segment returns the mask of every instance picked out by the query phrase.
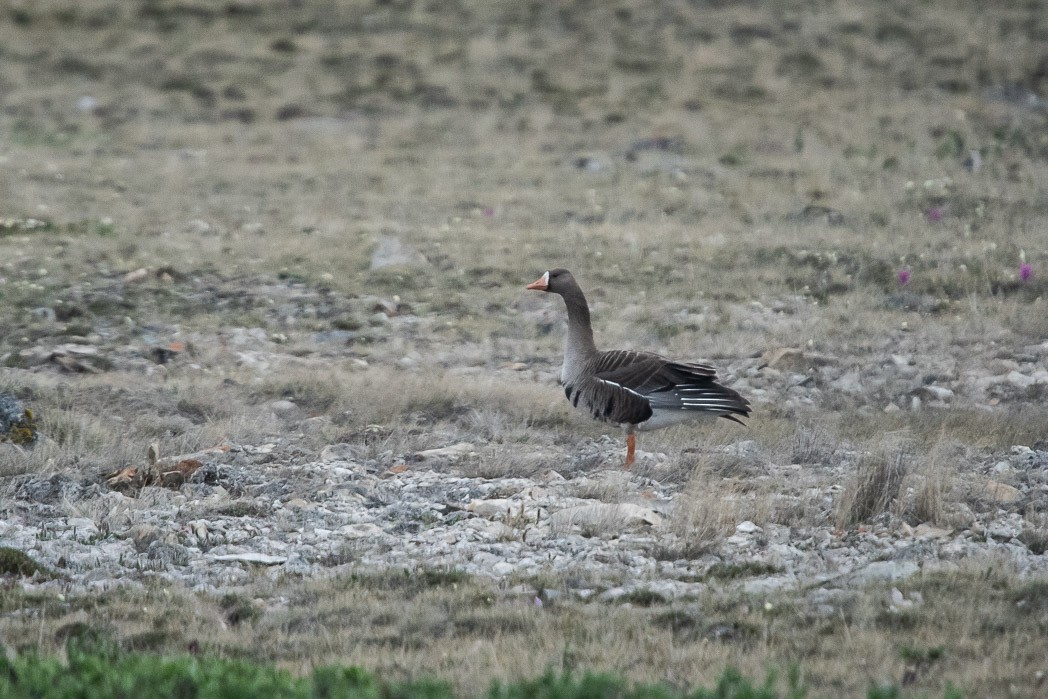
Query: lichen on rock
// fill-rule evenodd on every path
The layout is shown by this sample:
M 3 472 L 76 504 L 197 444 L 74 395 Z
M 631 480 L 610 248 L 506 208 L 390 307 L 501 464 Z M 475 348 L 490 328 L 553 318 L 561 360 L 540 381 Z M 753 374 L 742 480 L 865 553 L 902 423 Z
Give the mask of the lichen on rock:
M 31 410 L 24 407 L 20 401 L 9 393 L 0 393 L 0 442 L 9 442 L 21 446 L 32 446 L 37 440 L 39 435 L 35 419 Z

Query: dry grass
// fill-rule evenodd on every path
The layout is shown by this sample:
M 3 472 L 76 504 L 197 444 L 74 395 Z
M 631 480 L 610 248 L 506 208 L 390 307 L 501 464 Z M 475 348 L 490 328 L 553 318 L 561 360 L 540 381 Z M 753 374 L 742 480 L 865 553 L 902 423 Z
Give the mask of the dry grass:
M 921 373 L 955 380 L 1018 356 L 1048 336 L 1048 206 L 1043 110 L 1029 108 L 1028 96 L 1048 97 L 1043 64 L 1048 15 L 1042 2 L 986 6 L 973 0 L 914 3 L 632 4 L 278 2 L 224 4 L 13 2 L 0 11 L 0 135 L 0 386 L 33 406 L 46 438 L 32 450 L 0 447 L 0 474 L 116 469 L 141 461 L 149 443 L 172 455 L 219 444 L 284 441 L 310 457 L 332 442 L 359 445 L 368 459 L 472 441 L 478 456 L 456 466 L 463 474 L 494 478 L 583 469 L 587 440 L 609 432 L 571 413 L 552 379 L 562 343 L 560 305 L 520 288 L 549 266 L 571 267 L 589 292 L 599 343 L 712 361 L 745 382 L 763 350 L 798 346 L 866 371 L 890 353 L 909 354 Z M 1036 605 L 1038 587 L 1001 566 L 918 578 L 927 604 L 901 613 L 885 610 L 883 589 L 856 596 L 839 616 L 823 617 L 797 597 L 774 598 L 771 612 L 745 596 L 639 609 L 552 603 L 541 611 L 474 580 L 410 586 L 382 577 L 253 588 L 261 601 L 292 591 L 283 609 L 157 591 L 111 593 L 64 603 L 4 588 L 4 636 L 54 649 L 76 624 L 98 625 L 131 647 L 179 650 L 191 639 L 212 638 L 216 652 L 279 660 L 294 668 L 326 659 L 359 662 L 405 676 L 434 670 L 467 687 L 480 678 L 521 676 L 549 666 L 617 670 L 638 678 L 709 683 L 728 662 L 760 677 L 766 665 L 801 662 L 816 693 L 841 696 L 903 675 L 908 658 L 944 645 L 942 658 L 921 663 L 912 686 L 934 693 L 947 678 L 977 694 L 1033 691 L 1044 625 L 1015 605 Z M 984 456 L 1045 439 L 1044 386 L 1000 392 L 989 412 L 961 395 L 948 407 L 911 413 L 907 386 L 847 396 L 813 376 L 814 404 L 791 408 L 773 391 L 744 430 L 728 424 L 644 434 L 639 448 L 668 455 L 633 472 L 676 490 L 673 556 L 700 556 L 744 519 L 793 527 L 853 526 L 889 512 L 910 522 L 966 527 L 964 480 Z M 103 371 L 69 372 L 45 356 L 66 342 L 101 347 Z M 417 250 L 416 264 L 372 269 L 372 254 L 389 237 Z M 577 494 L 611 502 L 632 493 L 617 480 L 594 478 Z M 1030 506 L 1023 539 L 1044 547 L 1044 514 Z M 153 359 L 170 342 L 187 348 L 168 363 Z M 1022 254 L 1036 270 L 1027 284 L 1016 277 Z M 977 172 L 961 166 L 970 149 L 982 155 Z M 279 400 L 292 400 L 298 410 L 275 414 Z M 808 494 L 835 491 L 832 507 Z
M 874 683 L 903 682 L 914 693 L 936 693 L 948 680 L 974 694 L 1035 693 L 1043 658 L 1035 638 L 1043 638 L 1043 582 L 1018 582 L 999 560 L 971 560 L 954 572 L 919 575 L 901 588 L 908 600 L 920 593 L 923 602 L 904 609 L 888 607 L 889 590 L 877 587 L 858 593 L 836 593 L 841 611 L 828 616 L 801 594 L 776 594 L 756 602 L 716 593 L 671 603 L 652 597 L 632 606 L 546 600 L 542 605 L 452 572 L 419 570 L 345 576 L 330 581 L 269 583 L 265 597 L 288 600 L 278 607 L 232 595 L 217 599 L 160 589 L 106 593 L 60 600 L 7 588 L 0 597 L 0 626 L 8 638 L 32 639 L 44 649 L 59 649 L 70 635 L 112 639 L 127 649 L 179 653 L 191 645 L 221 656 L 271 661 L 298 672 L 325 663 L 361 664 L 394 679 L 439 674 L 470 694 L 493 678 L 523 678 L 551 668 L 613 672 L 638 680 L 663 680 L 682 687 L 711 683 L 728 664 L 760 678 L 766 669 L 800 663 L 807 684 L 815 694 L 855 695 Z
M 903 482 L 910 468 L 912 455 L 905 444 L 889 443 L 880 445 L 874 452 L 860 455 L 855 467 L 854 482 L 848 486 L 838 504 L 837 522 L 840 527 L 853 526 L 896 507 Z
M 691 477 L 681 492 L 675 499 L 670 528 L 676 536 L 677 545 L 658 552 L 660 557 L 669 559 L 698 558 L 726 536 L 734 532 L 736 525 L 747 520 L 762 526 L 772 518 L 772 496 L 767 484 L 753 483 L 737 472 L 735 476 L 724 476 L 725 468 L 732 469 L 738 462 L 733 459 L 729 461 L 704 461 L 694 465 Z

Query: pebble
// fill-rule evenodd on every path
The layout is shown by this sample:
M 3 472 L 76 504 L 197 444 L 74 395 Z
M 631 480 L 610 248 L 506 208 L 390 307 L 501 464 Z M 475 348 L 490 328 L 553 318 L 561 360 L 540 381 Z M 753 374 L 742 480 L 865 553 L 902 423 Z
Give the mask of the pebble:
M 1037 383 L 1037 379 L 1031 376 L 1026 375 L 1018 371 L 1012 371 L 1008 373 L 1006 378 L 1007 382 L 1019 388 L 1029 388 Z
M 975 481 L 964 519 L 972 524 L 953 529 L 928 522 L 912 527 L 883 516 L 863 531 L 835 533 L 830 517 L 821 526 L 738 521 L 731 535 L 711 540 L 700 556 L 663 559 L 661 552 L 683 548 L 689 537 L 673 514 L 682 485 L 657 481 L 658 470 L 667 456 L 656 456 L 646 474 L 570 464 L 526 477 L 472 477 L 456 471 L 454 460 L 476 453 L 476 445 L 464 441 L 404 456 L 391 452 L 369 458 L 369 449 L 350 443 L 329 444 L 315 457 L 288 457 L 283 439 L 262 445 L 236 445 L 199 454 L 211 481 L 189 482 L 177 488 L 149 487 L 136 497 L 105 489 L 91 473 L 28 474 L 8 479 L 0 492 L 0 509 L 20 514 L 0 522 L 0 539 L 52 567 L 65 560 L 63 590 L 90 590 L 104 580 L 143 585 L 157 572 L 192 589 L 216 591 L 253 583 L 252 567 L 279 567 L 281 573 L 309 576 L 338 575 L 348 566 L 396 570 L 434 566 L 492 578 L 547 576 L 563 581 L 559 594 L 579 598 L 615 602 L 641 589 L 671 600 L 696 596 L 709 584 L 757 595 L 827 583 L 841 589 L 901 581 L 924 569 L 937 569 L 980 555 L 1006 555 L 1017 570 L 1048 574 L 1048 557 L 1035 555 L 1016 539 L 1027 526 L 1023 515 L 1006 508 L 1035 494 L 1043 481 L 1017 478 L 1018 486 L 985 479 Z M 716 452 L 766 471 L 786 470 L 799 486 L 775 495 L 783 504 L 831 513 L 839 489 L 801 485 L 808 469 L 771 465 L 757 440 L 741 440 Z M 1019 445 L 988 460 L 984 473 L 1006 462 L 1015 474 L 1048 470 L 1048 452 Z M 621 457 L 621 441 L 608 436 L 581 444 L 589 464 L 617 463 Z M 716 564 L 764 564 L 778 571 L 708 581 L 695 579 Z M 888 600 L 897 610 L 922 601 L 910 594 Z M 380 478 L 381 470 L 406 461 L 412 465 L 390 478 Z M 842 602 L 830 595 L 813 603 L 832 611 Z M 48 587 L 59 583 L 34 579 L 23 584 Z M 834 458 L 848 460 L 856 457 L 844 450 Z M 601 501 L 578 495 L 600 492 Z M 15 503 L 35 502 L 33 509 Z
M 277 417 L 286 418 L 294 417 L 302 412 L 299 408 L 292 400 L 283 399 L 274 401 L 270 403 L 270 409 Z
M 921 523 L 913 530 L 913 536 L 917 538 L 936 539 L 943 539 L 949 536 L 953 530 L 937 527 L 928 523 Z
M 1015 503 L 1022 499 L 1023 495 L 1019 489 L 1007 484 L 987 479 L 976 492 L 977 497 L 982 498 L 994 503 L 1003 505 Z
M 860 583 L 866 584 L 881 581 L 892 581 L 906 579 L 919 571 L 919 565 L 913 561 L 902 560 L 900 561 L 877 561 L 870 563 L 860 570 L 853 574 L 853 578 Z
M 322 449 L 319 456 L 320 460 L 324 462 L 341 461 L 354 461 L 359 460 L 365 457 L 367 450 L 361 445 L 342 443 L 339 444 L 327 445 Z
M 633 504 L 625 503 L 620 504 L 598 503 L 594 504 L 572 507 L 559 510 L 551 516 L 551 526 L 558 528 L 574 527 L 591 528 L 618 528 L 634 526 L 649 526 L 659 524 L 663 518 L 652 509 Z
M 262 553 L 252 552 L 247 553 L 212 556 L 214 560 L 224 562 L 238 562 L 268 566 L 284 564 L 288 560 L 286 556 L 276 556 Z
M 434 460 L 443 460 L 456 461 L 474 452 L 476 448 L 472 443 L 463 442 L 445 447 L 437 448 L 421 451 L 416 454 L 417 458 L 424 462 Z

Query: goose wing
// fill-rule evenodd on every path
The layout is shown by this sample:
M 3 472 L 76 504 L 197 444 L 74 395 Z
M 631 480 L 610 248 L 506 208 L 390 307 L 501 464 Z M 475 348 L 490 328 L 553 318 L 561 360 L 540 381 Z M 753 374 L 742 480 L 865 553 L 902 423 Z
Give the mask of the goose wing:
M 671 361 L 657 354 L 629 351 L 603 352 L 595 358 L 595 376 L 601 383 L 618 385 L 643 397 L 652 410 L 676 410 L 712 413 L 736 421 L 735 415 L 747 416 L 750 411 L 749 403 L 735 391 L 716 383 L 716 370 L 707 364 Z
M 662 359 L 655 355 L 630 351 L 610 351 L 598 353 L 591 358 L 575 381 L 565 386 L 565 394 L 574 406 L 587 411 L 594 418 L 601 421 L 624 424 L 638 424 L 652 417 L 652 407 L 646 394 L 652 387 L 659 385 L 657 381 L 651 383 L 657 372 L 654 360 Z

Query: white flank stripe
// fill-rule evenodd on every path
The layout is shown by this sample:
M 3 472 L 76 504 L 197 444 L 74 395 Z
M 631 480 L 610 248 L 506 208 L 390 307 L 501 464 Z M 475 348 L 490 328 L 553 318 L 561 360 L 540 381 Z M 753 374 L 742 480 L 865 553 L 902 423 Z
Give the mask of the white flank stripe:
M 644 395 L 632 389 L 623 386 L 615 382 L 608 380 L 598 378 L 597 380 L 605 384 L 622 389 L 639 397 L 647 399 Z

